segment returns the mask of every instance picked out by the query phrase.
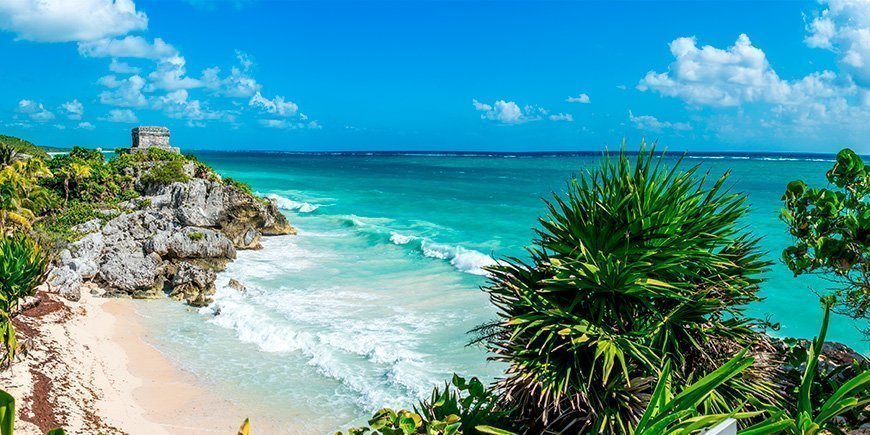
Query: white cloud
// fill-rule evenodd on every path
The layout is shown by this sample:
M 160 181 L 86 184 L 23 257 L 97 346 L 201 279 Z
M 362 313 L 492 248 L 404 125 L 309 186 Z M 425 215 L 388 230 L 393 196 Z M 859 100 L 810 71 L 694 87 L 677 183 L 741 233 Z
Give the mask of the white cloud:
M 147 105 L 147 99 L 142 91 L 145 86 L 146 81 L 138 75 L 134 75 L 126 79 L 118 80 L 114 75 L 110 75 L 99 78 L 98 83 L 113 90 L 107 90 L 100 93 L 99 97 L 101 103 L 112 106 L 127 107 L 143 107 Z
M 492 120 L 507 124 L 514 124 L 524 122 L 529 120 L 520 107 L 513 101 L 498 100 L 492 105 L 482 103 L 473 98 L 472 103 L 476 111 L 483 112 L 480 119 L 485 119 Z
M 668 72 L 658 73 L 650 70 L 637 86 L 642 91 L 655 91 L 667 96 L 679 98 L 691 104 L 711 106 L 738 106 L 746 102 L 758 102 L 779 103 L 787 101 L 789 97 L 789 84 L 783 81 L 771 67 L 763 51 L 752 44 L 747 35 L 741 33 L 734 45 L 725 50 L 709 46 L 697 47 L 695 37 L 682 37 L 670 42 L 670 50 L 675 59 L 668 68 Z
M 133 66 L 125 62 L 119 61 L 113 57 L 109 66 L 109 71 L 120 74 L 138 74 L 142 71 L 140 68 Z
M 268 99 L 262 96 L 261 92 L 256 92 L 251 98 L 249 102 L 250 107 L 258 108 L 261 111 L 283 117 L 290 117 L 295 116 L 298 112 L 298 105 L 297 105 L 291 101 L 287 101 L 281 96 L 277 96 L 273 99 Z
M 25 115 L 32 120 L 39 122 L 46 122 L 55 119 L 55 115 L 44 107 L 42 103 L 38 103 L 32 100 L 23 99 L 18 102 L 17 112 Z
M 589 97 L 586 93 L 582 93 L 575 97 L 571 96 L 566 99 L 567 102 L 571 103 L 575 103 L 588 104 L 591 102 Z
M 78 129 L 87 130 L 93 130 L 96 128 L 92 123 L 88 122 L 79 122 L 76 128 Z
M 171 92 L 156 99 L 153 108 L 164 111 L 171 118 L 188 120 L 188 124 L 192 126 L 204 126 L 204 124 L 197 121 L 216 120 L 223 120 L 231 122 L 235 120 L 234 114 L 228 112 L 214 111 L 210 110 L 199 100 L 189 98 L 189 94 L 187 90 L 182 89 Z
M 321 129 L 322 127 L 315 121 L 302 122 L 283 119 L 260 119 L 259 123 L 266 127 L 280 129 Z
M 185 58 L 181 56 L 174 56 L 169 58 L 161 60 L 158 64 L 157 69 L 148 75 L 150 82 L 147 90 L 161 89 L 170 91 L 182 89 L 189 89 L 201 87 L 202 83 L 200 80 L 186 76 Z
M 629 112 L 629 119 L 637 129 L 654 132 L 660 132 L 664 130 L 670 130 L 687 131 L 693 129 L 690 124 L 682 122 L 677 122 L 661 121 L 654 116 L 646 115 L 641 115 L 635 116 L 630 109 Z
M 129 32 L 147 28 L 148 20 L 146 14 L 136 10 L 133 0 L 3 0 L 0 4 L 0 29 L 15 33 L 19 39 L 41 42 L 55 42 L 88 41 L 112 36 L 123 35 Z
M 557 114 L 549 115 L 548 118 L 552 121 L 560 121 L 573 122 L 574 120 L 572 114 L 559 113 Z
M 68 118 L 72 120 L 80 120 L 83 114 L 84 110 L 83 104 L 76 99 L 75 99 L 61 105 L 61 110 L 63 110 Z
M 230 75 L 224 78 L 220 77 L 221 68 L 215 67 L 209 68 L 203 71 L 201 80 L 205 88 L 212 90 L 216 94 L 236 98 L 248 98 L 253 96 L 261 89 L 261 85 L 249 74 L 253 65 L 253 61 L 250 56 L 240 50 L 236 50 L 236 55 L 239 65 L 232 67 Z
M 82 42 L 78 44 L 78 51 L 81 56 L 86 57 L 140 58 L 142 59 L 159 60 L 171 58 L 178 55 L 177 49 L 160 38 L 154 38 L 152 42 L 140 36 L 135 36 L 129 35 L 125 37 L 117 39 L 108 38 L 92 41 Z
M 573 121 L 573 115 L 561 113 L 550 115 L 548 110 L 534 105 L 527 105 L 520 107 L 516 102 L 512 101 L 498 100 L 492 104 L 483 103 L 473 98 L 472 103 L 475 110 L 481 113 L 479 118 L 494 121 L 504 124 L 518 124 L 526 122 L 541 120 L 545 118 L 554 121 Z
M 820 2 L 828 6 L 805 27 L 809 33 L 804 42 L 809 46 L 829 50 L 837 54 L 840 68 L 852 76 L 855 82 L 862 87 L 870 88 L 870 2 L 863 0 L 824 0 Z
M 134 112 L 128 109 L 114 109 L 109 111 L 109 114 L 106 118 L 102 118 L 103 120 L 111 122 L 124 123 L 137 123 L 138 119 Z

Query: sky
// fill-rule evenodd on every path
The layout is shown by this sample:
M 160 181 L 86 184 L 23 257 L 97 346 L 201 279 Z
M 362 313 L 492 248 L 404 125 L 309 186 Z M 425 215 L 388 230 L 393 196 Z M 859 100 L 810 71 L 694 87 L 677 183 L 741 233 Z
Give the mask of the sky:
M 637 146 L 643 138 L 674 150 L 712 151 L 834 152 L 846 145 L 864 154 L 870 151 L 870 0 L 731 2 L 394 1 L 136 0 L 1 0 L 0 9 L 0 131 L 49 146 L 128 146 L 132 126 L 168 125 L 174 145 L 187 149 L 327 151 L 356 150 L 572 151 Z

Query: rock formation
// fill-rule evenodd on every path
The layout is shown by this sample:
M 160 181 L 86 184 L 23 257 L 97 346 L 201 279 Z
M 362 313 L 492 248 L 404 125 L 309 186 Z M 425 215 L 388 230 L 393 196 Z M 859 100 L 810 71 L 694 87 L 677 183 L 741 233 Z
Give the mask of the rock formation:
M 130 209 L 102 225 L 98 219 L 75 228 L 85 235 L 60 254 L 47 279 L 50 288 L 71 300 L 79 300 L 81 283 L 90 279 L 99 284 L 110 294 L 149 298 L 166 295 L 183 300 L 194 306 L 207 305 L 215 291 L 216 274 L 235 258 L 237 249 L 259 249 L 262 235 L 295 234 L 295 230 L 272 203 L 250 194 L 237 187 L 213 179 L 193 178 L 186 182 L 178 182 L 156 189 L 153 194 L 138 198 L 125 205 Z

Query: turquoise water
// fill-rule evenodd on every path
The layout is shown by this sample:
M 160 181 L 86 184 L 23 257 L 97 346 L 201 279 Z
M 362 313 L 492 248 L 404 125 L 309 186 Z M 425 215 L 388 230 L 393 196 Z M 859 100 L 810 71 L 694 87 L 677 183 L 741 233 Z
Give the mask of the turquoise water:
M 520 256 L 533 235 L 532 228 L 544 208 L 541 198 L 563 190 L 567 178 L 597 161 L 596 155 L 349 155 L 259 153 L 201 153 L 197 156 L 226 176 L 245 181 L 259 193 L 273 197 L 299 231 L 299 236 L 265 238 L 263 250 L 240 252 L 237 260 L 219 277 L 215 304 L 195 311 L 175 303 L 149 302 L 147 325 L 155 345 L 213 387 L 233 397 L 249 411 L 278 422 L 282 430 L 298 433 L 324 433 L 357 421 L 382 405 L 409 406 L 454 372 L 493 380 L 504 367 L 487 362 L 484 350 L 469 346 L 466 331 L 493 318 L 495 313 L 478 287 L 486 281 L 480 268 L 505 255 Z M 766 299 L 750 308 L 750 313 L 783 324 L 779 335 L 809 337 L 817 332 L 821 314 L 817 298 L 809 288 L 825 288 L 825 281 L 793 277 L 777 258 L 790 239 L 778 218 L 782 190 L 795 177 L 820 185 L 831 163 L 829 157 L 691 156 L 687 161 L 717 175 L 730 168 L 735 190 L 747 193 L 753 209 L 746 223 L 759 235 L 774 264 L 761 291 Z M 837 317 L 832 322 L 829 338 L 868 352 L 853 322 Z M 233 277 L 247 285 L 246 294 L 223 287 Z

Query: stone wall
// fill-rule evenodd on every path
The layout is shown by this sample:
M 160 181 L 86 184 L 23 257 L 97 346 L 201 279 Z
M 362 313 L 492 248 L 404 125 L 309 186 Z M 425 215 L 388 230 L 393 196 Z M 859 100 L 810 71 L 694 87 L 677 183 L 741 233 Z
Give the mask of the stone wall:
M 132 129 L 132 148 L 143 148 L 156 147 L 166 149 L 170 149 L 170 134 L 168 128 L 164 127 L 144 126 Z

